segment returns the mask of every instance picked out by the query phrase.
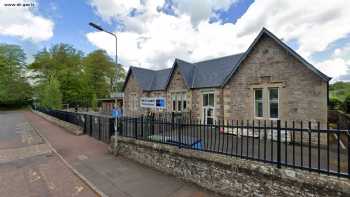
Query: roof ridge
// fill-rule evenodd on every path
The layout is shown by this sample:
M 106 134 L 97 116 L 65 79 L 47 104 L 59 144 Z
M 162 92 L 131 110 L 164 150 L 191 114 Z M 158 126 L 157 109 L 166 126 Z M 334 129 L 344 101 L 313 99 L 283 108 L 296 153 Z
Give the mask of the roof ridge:
M 188 61 L 177 58 L 176 57 L 175 61 L 181 61 L 189 64 L 193 64 L 195 63 L 188 62 Z
M 241 55 L 245 53 L 246 52 L 240 52 L 242 53 L 238 53 L 230 55 L 223 56 L 215 58 L 205 60 L 193 63 L 194 64 L 196 64 L 206 62 L 220 59 L 229 57 L 234 56 Z
M 130 66 L 130 68 L 134 69 L 138 69 L 143 70 L 155 72 L 167 70 L 171 69 L 173 68 L 167 68 L 156 70 L 146 68 L 133 66 Z
M 141 67 L 133 66 L 132 66 L 129 68 L 138 69 L 150 71 L 154 71 L 153 70 Z

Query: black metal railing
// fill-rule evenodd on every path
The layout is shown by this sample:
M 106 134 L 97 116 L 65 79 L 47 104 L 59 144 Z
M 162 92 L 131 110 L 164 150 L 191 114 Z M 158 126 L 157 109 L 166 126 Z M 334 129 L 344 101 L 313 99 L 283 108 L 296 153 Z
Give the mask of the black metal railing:
M 284 166 L 340 176 L 350 177 L 350 137 L 349 130 L 331 129 L 317 122 L 290 122 L 278 120 L 274 121 L 215 121 L 213 125 L 205 124 L 199 120 L 178 119 L 175 123 L 170 122 L 165 117 L 164 119 L 145 116 L 136 118 L 130 117 L 117 118 L 118 125 L 117 130 L 120 136 L 130 137 L 155 142 L 179 146 L 179 148 L 185 148 L 216 153 L 248 159 L 260 161 L 274 164 L 278 167 Z
M 201 121 L 183 116 L 175 116 L 171 113 L 161 116 L 155 115 L 151 116 L 129 117 L 124 117 L 118 118 L 116 128 L 119 135 L 154 142 L 167 144 L 184 148 L 221 154 L 269 163 L 273 164 L 280 168 L 284 166 L 312 171 L 350 178 L 350 130 L 345 130 L 328 128 L 328 125 L 322 125 L 318 122 L 294 121 L 290 122 L 278 120 L 272 121 L 214 121 L 214 124 L 206 124 Z M 109 117 L 92 114 L 87 114 L 37 108 L 37 110 L 63 120 L 79 126 L 83 128 L 84 133 L 109 144 L 111 136 L 115 134 L 115 119 Z
M 115 119 L 109 116 L 93 114 L 72 112 L 57 110 L 36 107 L 35 110 L 36 110 L 54 117 L 61 120 L 74 124 L 82 128 L 84 133 L 88 135 L 106 143 L 109 143 L 112 135 L 114 135 L 115 129 L 114 127 L 115 123 Z

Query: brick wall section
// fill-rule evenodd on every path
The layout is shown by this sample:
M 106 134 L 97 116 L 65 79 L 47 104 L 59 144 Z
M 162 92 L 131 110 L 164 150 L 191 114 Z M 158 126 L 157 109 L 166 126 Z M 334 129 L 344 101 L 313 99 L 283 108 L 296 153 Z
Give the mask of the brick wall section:
M 259 87 L 279 86 L 280 96 L 280 119 L 290 121 L 314 121 L 312 122 L 320 121 L 323 127 L 327 122 L 327 83 L 323 81 L 315 74 L 288 53 L 273 40 L 265 35 L 257 44 L 248 57 L 242 63 L 238 71 L 230 80 L 224 88 L 224 113 L 225 119 L 229 119 L 250 120 L 254 119 L 254 108 L 253 87 Z M 265 107 L 264 111 L 267 112 L 267 103 L 263 103 Z

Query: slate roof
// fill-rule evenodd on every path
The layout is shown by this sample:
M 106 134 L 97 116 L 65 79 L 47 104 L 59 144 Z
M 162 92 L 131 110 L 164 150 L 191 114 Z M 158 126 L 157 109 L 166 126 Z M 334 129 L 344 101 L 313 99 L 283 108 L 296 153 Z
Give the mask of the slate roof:
M 204 61 L 194 63 L 190 63 L 180 59 L 176 59 L 172 67 L 167 69 L 159 70 L 152 70 L 135 67 L 130 67 L 124 84 L 123 91 L 132 72 L 138 84 L 144 91 L 165 90 L 170 82 L 173 72 L 178 68 L 188 88 L 194 89 L 197 88 L 202 88 L 223 87 L 238 69 L 241 63 L 248 55 L 258 41 L 263 35 L 267 35 L 273 39 L 293 56 L 301 62 L 308 68 L 322 79 L 328 82 L 331 78 L 327 76 L 314 67 L 270 32 L 266 29 L 264 27 L 252 44 L 250 46 L 246 52 Z
M 227 77 L 234 68 L 238 66 L 237 64 L 240 58 L 242 57 L 243 53 L 239 53 L 241 54 L 236 54 L 219 58 L 203 61 L 195 63 L 195 67 L 194 76 L 193 82 L 191 88 L 198 88 L 217 87 L 222 86 L 224 83 L 225 78 Z
M 166 88 L 167 82 L 172 69 L 170 68 L 156 71 L 137 67 L 130 67 L 130 68 L 127 79 L 125 82 L 125 84 L 128 79 L 130 73 L 132 72 L 138 84 L 144 91 L 148 91 L 163 90 Z

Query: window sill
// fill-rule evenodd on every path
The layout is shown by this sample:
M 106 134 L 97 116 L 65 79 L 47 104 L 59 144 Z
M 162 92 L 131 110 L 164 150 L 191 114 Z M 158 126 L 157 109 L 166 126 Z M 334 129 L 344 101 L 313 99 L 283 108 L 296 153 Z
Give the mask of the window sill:
M 272 118 L 258 117 L 254 117 L 254 119 L 259 120 L 265 120 L 276 121 L 281 119 L 279 118 Z

